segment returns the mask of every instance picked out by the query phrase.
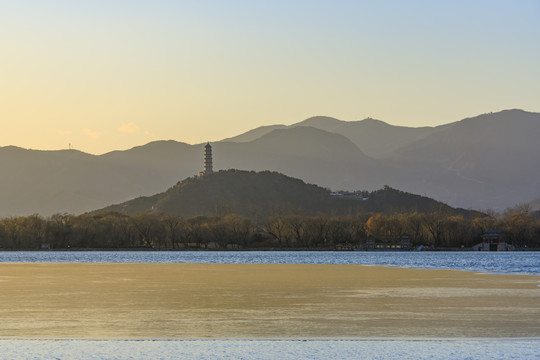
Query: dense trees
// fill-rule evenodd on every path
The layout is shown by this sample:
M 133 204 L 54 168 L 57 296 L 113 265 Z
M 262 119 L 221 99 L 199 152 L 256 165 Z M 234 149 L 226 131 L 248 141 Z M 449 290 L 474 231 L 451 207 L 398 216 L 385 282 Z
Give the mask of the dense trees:
M 405 237 L 415 246 L 422 245 L 437 248 L 455 248 L 470 247 L 480 241 L 479 235 L 490 228 L 504 231 L 510 243 L 518 247 L 540 248 L 540 219 L 528 210 L 512 209 L 497 217 L 486 215 L 469 217 L 441 212 L 421 213 L 417 212 L 388 214 L 380 213 L 361 213 L 354 215 L 332 217 L 325 215 L 310 216 L 290 215 L 274 216 L 264 221 L 255 221 L 237 214 L 230 214 L 220 217 L 199 216 L 186 218 L 180 216 L 146 213 L 129 216 L 113 213 L 74 216 L 67 214 L 58 214 L 45 218 L 36 215 L 0 219 L 0 249 L 38 249 L 43 247 L 55 249 L 85 249 L 89 248 L 112 249 L 132 249 L 143 248 L 166 249 L 237 249 L 246 248 L 319 249 L 360 248 L 369 241 L 386 242 L 395 242 Z
M 453 208 L 429 198 L 406 193 L 386 186 L 374 192 L 342 192 L 336 193 L 275 172 L 256 172 L 229 170 L 215 173 L 210 176 L 187 178 L 163 193 L 135 199 L 127 203 L 83 215 L 58 214 L 45 218 L 36 215 L 0 219 L 0 249 L 37 249 L 41 248 L 64 249 L 148 249 L 244 249 L 248 248 L 319 249 L 360 248 L 381 242 L 394 243 L 409 240 L 414 246 L 423 245 L 432 248 L 469 248 L 480 241 L 480 235 L 488 229 L 502 230 L 510 243 L 518 247 L 540 248 L 540 213 L 534 213 L 529 206 L 522 205 L 509 209 L 502 214 L 488 213 Z
M 251 221 L 238 215 L 228 215 L 224 217 L 206 217 L 200 216 L 187 219 L 171 216 L 158 217 L 150 214 L 142 214 L 126 217 L 115 214 L 109 214 L 105 216 L 71 216 L 63 214 L 57 214 L 45 220 L 37 216 L 28 217 L 6 218 L 0 222 L 0 245 L 6 249 L 38 249 L 44 244 L 56 249 L 75 248 L 197 248 L 215 247 L 219 248 L 256 247 L 260 245 L 253 241 L 255 234 L 259 234 L 258 240 L 265 240 L 266 246 L 285 248 L 333 248 L 339 246 L 359 246 L 367 237 L 383 241 L 394 238 L 401 231 L 396 229 L 401 222 L 386 215 L 376 214 L 363 221 L 352 218 L 329 218 L 321 216 L 316 218 L 293 215 L 275 217 L 269 220 L 260 228 L 256 228 Z M 420 231 L 425 239 L 433 244 L 439 244 L 442 233 L 443 220 L 435 221 L 425 215 Z M 516 216 L 511 216 L 509 224 L 515 227 L 511 233 L 513 237 L 524 236 L 523 221 Z M 360 232 L 353 230 L 353 223 L 360 223 Z

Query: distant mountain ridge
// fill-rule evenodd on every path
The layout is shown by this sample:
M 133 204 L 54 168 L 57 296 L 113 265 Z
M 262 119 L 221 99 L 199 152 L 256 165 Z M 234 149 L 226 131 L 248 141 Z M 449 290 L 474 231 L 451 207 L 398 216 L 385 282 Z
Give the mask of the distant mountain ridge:
M 35 214 L 50 215 L 54 213 L 80 213 L 104 206 L 112 202 L 123 201 L 142 195 L 149 195 L 160 191 L 184 176 L 184 172 L 196 173 L 200 167 L 200 154 L 202 150 L 190 145 L 171 141 L 150 143 L 146 146 L 138 147 L 125 151 L 117 151 L 98 156 L 88 154 L 75 150 L 44 151 L 30 150 L 14 147 L 0 147 L 0 164 L 2 171 L 0 178 L 0 217 Z M 182 163 L 182 168 L 173 164 L 177 161 Z
M 516 204 L 527 203 L 540 198 L 540 141 L 540 114 L 516 110 L 506 110 L 496 113 L 484 114 L 434 128 L 409 128 L 392 126 L 377 120 L 368 119 L 354 122 L 347 122 L 327 117 L 314 117 L 291 126 L 277 125 L 255 129 L 240 136 L 238 142 L 230 140 L 213 143 L 215 169 L 267 170 L 279 172 L 333 190 L 376 190 L 386 184 L 406 192 L 424 195 L 457 207 L 480 209 L 503 209 Z M 202 168 L 203 144 L 191 145 L 170 140 L 153 142 L 124 151 L 115 151 L 98 156 L 87 154 L 74 150 L 48 151 L 28 150 L 12 146 L 0 147 L 0 217 L 33 214 L 73 213 L 78 214 L 142 196 L 149 196 L 163 191 L 179 180 L 197 174 Z
M 242 143 L 220 142 L 214 144 L 215 159 L 222 169 L 236 168 L 235 169 L 260 171 L 267 170 L 276 171 L 312 183 L 333 189 L 355 190 L 360 188 L 373 190 L 381 187 L 380 178 L 390 176 L 393 170 L 378 161 L 367 156 L 351 141 L 342 135 L 328 132 L 312 127 L 306 126 L 275 130 L 253 141 Z
M 476 199 L 475 204 L 477 208 L 498 207 L 493 204 L 513 204 L 531 201 L 539 196 L 540 192 L 540 147 L 540 114 L 527 112 L 520 110 L 508 110 L 497 113 L 485 114 L 460 121 L 443 131 L 435 133 L 403 148 L 393 154 L 387 164 L 399 168 L 405 173 L 427 174 L 430 178 L 428 195 L 437 192 L 434 187 L 444 188 L 448 195 L 438 197 L 454 204 L 463 204 L 468 199 Z M 403 188 L 414 193 L 427 187 L 410 184 Z
M 288 126 L 283 125 L 263 126 L 249 131 L 238 136 L 226 139 L 221 141 L 238 142 L 248 142 L 253 141 L 276 130 L 290 129 L 298 127 L 310 127 L 345 136 L 355 144 L 362 152 L 371 157 L 379 159 L 384 157 L 390 154 L 394 151 L 441 130 L 453 125 L 449 124 L 435 127 L 425 127 L 415 128 L 390 125 L 382 121 L 369 118 L 358 121 L 343 121 L 331 117 L 321 116 L 316 116 Z

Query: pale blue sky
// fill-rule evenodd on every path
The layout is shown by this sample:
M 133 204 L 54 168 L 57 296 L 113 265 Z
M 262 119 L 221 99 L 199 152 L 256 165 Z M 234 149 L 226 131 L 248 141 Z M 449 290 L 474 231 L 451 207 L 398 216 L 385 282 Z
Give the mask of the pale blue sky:
M 0 146 L 11 145 L 43 149 L 65 149 L 69 143 L 83 151 L 97 153 L 139 145 L 155 139 L 173 139 L 190 143 L 219 140 L 261 125 L 297 122 L 314 115 L 328 115 L 344 120 L 358 120 L 369 116 L 397 125 L 414 126 L 437 125 L 488 112 L 511 108 L 540 112 L 540 1 L 158 1 L 0 1 L 0 117 L 3 127 L 0 137 Z

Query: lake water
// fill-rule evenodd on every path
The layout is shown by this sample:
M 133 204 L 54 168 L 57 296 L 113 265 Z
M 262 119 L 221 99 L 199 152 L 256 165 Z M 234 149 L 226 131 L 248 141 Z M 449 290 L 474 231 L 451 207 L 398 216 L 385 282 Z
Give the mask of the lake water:
M 489 359 L 493 360 L 514 359 L 540 359 L 539 341 L 527 339 L 474 339 L 470 340 L 458 339 L 422 340 L 389 339 L 367 340 L 317 340 L 309 339 L 273 340 L 263 339 L 241 340 L 202 340 L 193 340 L 77 340 L 0 340 L 1 358 L 6 359 L 112 359 L 116 360 L 133 359 L 249 359 L 268 360 L 272 359 L 287 360 L 310 359 L 338 360 L 349 359 L 385 359 L 428 360 Z
M 82 262 L 93 263 L 97 262 L 112 263 L 245 263 L 284 264 L 344 264 L 377 265 L 397 267 L 429 269 L 448 269 L 483 272 L 498 273 L 531 274 L 540 275 L 540 252 L 367 252 L 345 251 L 19 251 L 5 251 L 0 253 L 0 262 Z

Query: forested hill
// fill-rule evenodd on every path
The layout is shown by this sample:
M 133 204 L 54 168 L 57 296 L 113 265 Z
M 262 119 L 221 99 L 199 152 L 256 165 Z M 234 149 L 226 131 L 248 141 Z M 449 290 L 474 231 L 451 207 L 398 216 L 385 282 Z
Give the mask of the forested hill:
M 191 177 L 179 182 L 165 192 L 148 197 L 140 197 L 124 203 L 110 206 L 92 213 L 116 212 L 129 215 L 153 212 L 191 217 L 200 215 L 209 216 L 224 216 L 232 213 L 239 214 L 252 219 L 263 219 L 276 215 L 298 214 L 308 216 L 323 214 L 330 216 L 341 216 L 363 212 L 402 213 L 415 211 L 424 213 L 439 212 L 467 215 L 469 211 L 453 208 L 429 198 L 403 192 L 387 187 L 370 193 L 344 194 L 333 194 L 328 190 L 276 172 L 265 171 L 261 172 L 233 170 L 227 170 L 200 177 Z

